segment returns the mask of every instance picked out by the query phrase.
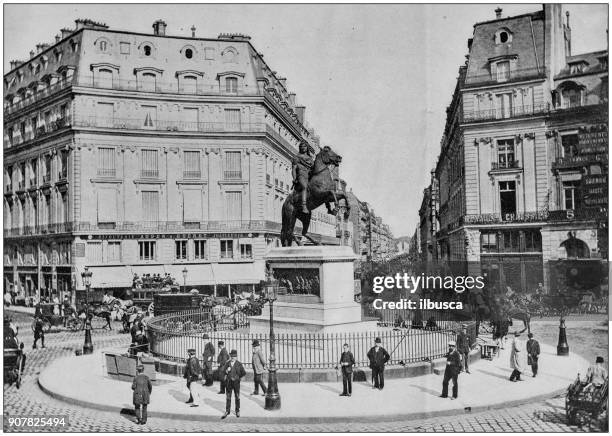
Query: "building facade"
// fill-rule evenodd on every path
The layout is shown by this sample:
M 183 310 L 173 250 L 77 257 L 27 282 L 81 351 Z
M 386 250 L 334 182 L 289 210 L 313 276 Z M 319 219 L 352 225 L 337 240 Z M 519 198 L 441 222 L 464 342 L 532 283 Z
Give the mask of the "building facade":
M 83 288 L 81 274 L 86 266 L 93 272 L 92 288 L 119 291 L 131 287 L 133 275 L 169 273 L 181 283 L 218 296 L 253 288 L 264 276 L 263 256 L 270 247 L 278 245 L 282 204 L 292 188 L 291 161 L 301 140 L 307 140 L 313 154 L 319 151 L 319 142 L 313 130 L 305 127 L 305 107 L 298 105 L 285 80 L 269 67 L 245 35 L 220 35 L 216 38 L 186 37 L 166 36 L 164 21 L 154 22 L 152 35 L 118 31 L 90 20 L 77 20 L 75 30 L 63 29 L 53 44 L 39 44 L 27 62 L 14 61 L 4 79 L 5 98 L 4 175 L 4 267 L 5 289 L 13 287 L 27 297 L 58 291 L 61 296 Z M 336 219 L 314 210 L 311 230 L 320 238 L 336 243 Z
M 608 148 L 607 125 L 608 80 L 607 51 L 572 56 L 569 14 L 562 16 L 562 5 L 546 3 L 541 11 L 503 19 L 499 8 L 495 20 L 475 24 L 473 37 L 468 42 L 469 53 L 466 65 L 461 67 L 451 104 L 447 110 L 447 119 L 436 169 L 440 199 L 439 212 L 440 230 L 437 235 L 438 259 L 466 262 L 472 273 L 486 273 L 491 283 L 504 289 L 531 291 L 542 281 L 548 289 L 558 290 L 559 284 L 554 276 L 562 264 L 586 271 L 601 259 L 607 258 L 607 218 Z

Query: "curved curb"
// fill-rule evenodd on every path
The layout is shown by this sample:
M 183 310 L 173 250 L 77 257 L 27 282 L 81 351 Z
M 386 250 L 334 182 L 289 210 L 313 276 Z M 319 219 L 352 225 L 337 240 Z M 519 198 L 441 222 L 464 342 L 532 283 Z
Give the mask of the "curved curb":
M 388 422 L 425 419 L 439 417 L 455 416 L 478 413 L 490 410 L 503 409 L 541 401 L 556 397 L 566 392 L 566 388 L 522 399 L 483 406 L 469 406 L 441 411 L 423 412 L 387 415 L 383 414 L 368 416 L 359 415 L 355 416 L 348 415 L 335 417 L 274 417 L 275 412 L 268 412 L 269 416 L 261 417 L 249 417 L 237 418 L 233 416 L 228 422 L 250 424 L 318 424 L 351 422 L 368 423 L 384 421 Z M 74 399 L 51 391 L 42 384 L 39 377 L 36 381 L 43 392 L 55 399 L 79 406 L 103 411 L 128 414 L 134 415 L 134 410 L 116 406 L 112 406 Z M 156 418 L 205 422 L 216 422 L 220 421 L 220 416 L 157 412 L 148 411 L 149 418 Z

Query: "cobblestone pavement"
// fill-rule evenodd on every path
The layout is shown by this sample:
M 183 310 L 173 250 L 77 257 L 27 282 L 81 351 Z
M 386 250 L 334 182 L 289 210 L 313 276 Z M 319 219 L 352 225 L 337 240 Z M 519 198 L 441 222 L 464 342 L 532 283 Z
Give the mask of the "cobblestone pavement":
M 565 422 L 564 398 L 560 397 L 532 404 L 512 408 L 508 410 L 495 410 L 458 416 L 387 422 L 354 423 L 273 424 L 240 424 L 234 416 L 218 423 L 174 420 L 150 417 L 146 426 L 138 426 L 133 422 L 134 418 L 127 413 L 120 414 L 83 408 L 51 398 L 40 390 L 37 381 L 38 374 L 50 362 L 59 357 L 73 355 L 75 350 L 82 347 L 84 336 L 83 332 L 60 332 L 46 334 L 46 349 L 32 350 L 31 316 L 14 313 L 13 317 L 20 329 L 20 340 L 24 342 L 27 360 L 22 387 L 18 390 L 13 386 L 4 389 L 4 432 L 19 431 L 8 427 L 7 417 L 27 414 L 44 416 L 55 415 L 65 415 L 69 417 L 70 427 L 64 430 L 74 432 L 232 432 L 249 431 L 258 432 L 413 432 L 574 432 L 583 430 L 575 426 L 568 426 Z M 129 335 L 118 333 L 119 324 L 115 323 L 113 331 L 94 329 L 93 340 L 95 347 L 128 346 Z M 62 431 L 57 428 L 52 431 Z

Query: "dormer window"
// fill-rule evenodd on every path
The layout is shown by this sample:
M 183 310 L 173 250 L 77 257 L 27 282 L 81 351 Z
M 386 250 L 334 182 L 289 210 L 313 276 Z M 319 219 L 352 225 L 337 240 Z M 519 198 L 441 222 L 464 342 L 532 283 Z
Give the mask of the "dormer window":
M 93 73 L 94 83 L 94 87 L 107 88 L 113 88 L 113 82 L 118 75 L 119 71 L 119 67 L 115 65 L 109 64 L 103 63 L 105 64 L 93 64 L 90 68 Z
M 509 80 L 510 78 L 510 62 L 508 61 L 501 61 L 496 64 L 496 78 L 498 82 L 504 82 Z
M 506 28 L 500 28 L 495 34 L 495 44 L 499 45 L 500 44 L 507 44 L 512 42 L 512 33 Z
M 149 67 L 145 68 L 137 68 L 133 71 L 136 76 L 139 91 L 150 92 L 157 92 L 157 87 L 163 72 L 164 71 L 156 68 Z
M 238 89 L 238 78 L 234 77 L 227 77 L 225 78 L 226 86 L 226 92 L 229 93 L 237 93 Z
M 241 73 L 233 71 L 228 71 L 217 74 L 217 78 L 221 91 L 229 94 L 234 94 L 238 93 L 243 86 L 244 77 L 244 73 Z
M 584 85 L 582 85 L 572 81 L 567 81 L 569 82 L 564 82 L 558 86 L 557 91 L 557 95 L 560 95 L 561 98 L 560 105 L 563 108 L 570 108 L 582 106 L 583 95 Z
M 190 70 L 176 72 L 176 76 L 178 81 L 178 85 L 179 93 L 190 94 L 196 94 L 198 89 L 198 80 L 201 80 L 204 74 L 198 71 Z

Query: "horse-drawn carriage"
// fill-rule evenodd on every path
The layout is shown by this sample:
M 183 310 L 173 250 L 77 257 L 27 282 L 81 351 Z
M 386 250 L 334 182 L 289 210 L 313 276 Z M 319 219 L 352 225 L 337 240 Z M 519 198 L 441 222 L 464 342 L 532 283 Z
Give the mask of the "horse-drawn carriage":
M 22 343 L 18 344 L 17 337 L 5 321 L 4 330 L 3 355 L 4 373 L 4 383 L 8 383 L 10 387 L 14 382 L 18 389 L 21 385 L 22 376 L 25 365 L 25 355 L 23 352 L 24 344 Z
M 37 313 L 41 318 L 43 325 L 43 331 L 48 332 L 53 327 L 64 326 L 73 331 L 80 329 L 80 323 L 73 309 L 68 310 L 58 303 L 45 303 L 43 304 L 39 304 Z M 35 330 L 36 320 L 33 320 L 31 326 L 33 332 Z
M 590 430 L 601 419 L 605 420 L 603 426 L 607 431 L 608 401 L 608 379 L 606 378 L 605 383 L 600 387 L 581 381 L 579 375 L 576 380 L 568 388 L 566 399 L 566 416 L 570 424 L 583 426 L 588 425 Z

